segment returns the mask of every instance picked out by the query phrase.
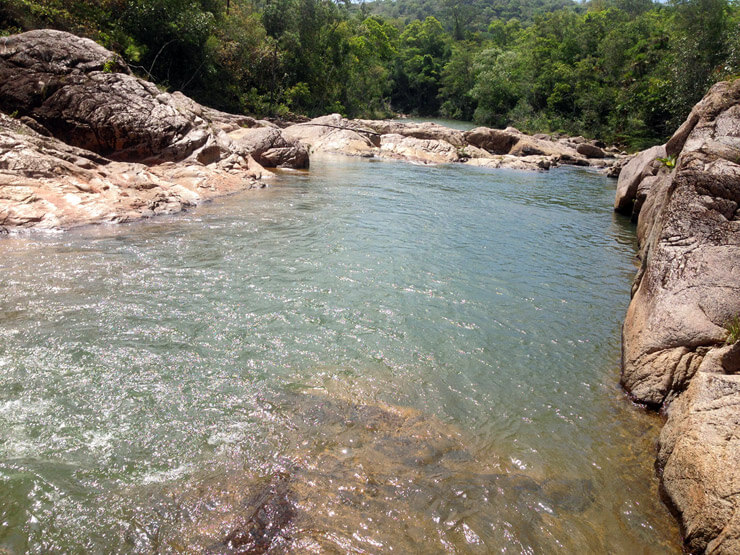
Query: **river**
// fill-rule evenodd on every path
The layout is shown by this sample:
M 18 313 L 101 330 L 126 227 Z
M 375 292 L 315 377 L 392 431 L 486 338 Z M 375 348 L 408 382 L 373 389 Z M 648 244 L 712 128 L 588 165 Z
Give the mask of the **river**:
M 628 303 L 635 245 L 634 228 L 611 211 L 615 182 L 585 170 L 562 168 L 544 174 L 454 166 L 435 167 L 327 156 L 314 159 L 310 173 L 284 173 L 268 188 L 220 199 L 185 214 L 127 225 L 90 227 L 63 233 L 10 236 L 0 242 L 0 552 L 227 552 L 231 548 L 293 552 L 542 553 L 546 552 L 681 553 L 679 529 L 659 499 L 653 463 L 660 418 L 630 404 L 618 386 L 621 324 Z

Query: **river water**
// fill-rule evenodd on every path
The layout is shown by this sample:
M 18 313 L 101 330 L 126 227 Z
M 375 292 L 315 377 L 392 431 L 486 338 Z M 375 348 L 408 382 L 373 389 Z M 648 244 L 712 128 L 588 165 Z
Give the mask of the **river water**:
M 628 301 L 635 245 L 632 225 L 611 213 L 614 181 L 576 168 L 537 173 L 446 166 L 430 167 L 327 156 L 314 160 L 310 173 L 282 174 L 269 188 L 225 198 L 185 214 L 117 227 L 92 227 L 60 234 L 13 236 L 0 240 L 0 552 L 260 552 L 543 553 L 547 552 L 680 553 L 679 530 L 659 499 L 653 463 L 660 419 L 630 404 L 618 387 L 620 326 Z

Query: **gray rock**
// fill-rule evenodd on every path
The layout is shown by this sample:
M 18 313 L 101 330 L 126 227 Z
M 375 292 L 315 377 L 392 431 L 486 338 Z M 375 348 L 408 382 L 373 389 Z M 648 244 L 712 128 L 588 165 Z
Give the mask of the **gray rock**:
M 740 424 L 740 345 L 726 345 L 728 322 L 740 315 L 740 158 L 740 81 L 715 84 L 667 145 L 669 151 L 678 153 L 675 170 L 652 177 L 651 160 L 662 153 L 658 147 L 637 155 L 624 170 L 619 183 L 645 199 L 638 217 L 638 236 L 641 264 L 633 286 L 633 295 L 623 327 L 622 384 L 639 402 L 666 409 L 669 417 L 660 439 L 659 466 L 663 467 L 662 486 L 685 530 L 687 547 L 693 552 L 736 553 L 740 548 L 740 442 L 738 432 Z
M 125 65 L 116 55 L 91 41 L 58 31 L 44 30 L 20 34 L 0 39 L 0 110 L 29 118 L 50 134 L 69 144 L 95 152 L 112 160 L 153 164 L 182 161 L 191 157 L 200 161 L 216 162 L 235 153 L 232 142 L 224 140 L 224 132 L 238 127 L 258 125 L 254 119 L 241 116 L 233 116 L 205 108 L 181 94 L 162 93 L 155 85 L 132 76 Z M 276 148 L 283 149 L 264 159 L 276 165 L 292 165 L 304 168 L 307 160 L 305 150 L 282 139 Z M 243 156 L 244 148 L 236 150 Z
M 740 549 L 740 524 L 737 499 L 740 488 L 740 437 L 737 432 L 740 425 L 740 375 L 717 374 L 700 372 L 692 381 L 687 391 L 671 405 L 668 419 L 660 435 L 658 462 L 662 469 L 662 489 L 674 505 L 683 525 L 686 545 L 691 552 L 724 553 L 738 553 Z
M 604 151 L 600 148 L 594 145 L 587 143 L 581 143 L 577 144 L 576 151 L 580 154 L 589 158 L 596 158 L 600 159 L 605 157 Z
M 518 135 L 504 131 L 482 127 L 479 127 L 464 133 L 464 137 L 467 142 L 472 145 L 485 150 L 493 154 L 509 154 L 511 150 L 518 141 L 520 137 Z
M 632 215 L 633 211 L 633 206 L 636 196 L 639 183 L 646 177 L 657 173 L 659 165 L 654 163 L 657 158 L 662 158 L 666 156 L 666 150 L 664 146 L 656 146 L 639 153 L 632 158 L 622 169 L 619 176 L 614 206 L 615 211 L 628 215 Z

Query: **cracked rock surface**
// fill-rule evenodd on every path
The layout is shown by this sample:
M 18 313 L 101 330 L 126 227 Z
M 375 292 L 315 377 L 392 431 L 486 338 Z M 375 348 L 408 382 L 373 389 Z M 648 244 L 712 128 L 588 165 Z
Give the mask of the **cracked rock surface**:
M 684 527 L 687 547 L 693 552 L 736 553 L 740 550 L 740 351 L 739 343 L 728 345 L 728 324 L 740 314 L 740 108 L 740 80 L 715 84 L 666 146 L 639 154 L 622 172 L 635 196 L 640 190 L 645 198 L 639 201 L 638 236 L 641 265 L 633 286 L 633 295 L 623 327 L 622 384 L 637 401 L 665 409 L 668 419 L 660 440 L 659 466 L 663 468 L 662 487 Z M 656 168 L 653 161 L 664 152 L 676 157 L 675 168 Z M 615 207 L 627 206 L 619 191 Z
M 59 31 L 41 30 L 0 38 L 0 225 L 6 229 L 19 227 L 66 228 L 87 223 L 119 222 L 179 211 L 208 198 L 258 186 L 260 180 L 272 175 L 265 167 L 308 168 L 308 151 L 303 145 L 289 140 L 269 123 L 205 108 L 180 93 L 163 93 L 153 84 L 133 76 L 119 57 L 92 41 Z

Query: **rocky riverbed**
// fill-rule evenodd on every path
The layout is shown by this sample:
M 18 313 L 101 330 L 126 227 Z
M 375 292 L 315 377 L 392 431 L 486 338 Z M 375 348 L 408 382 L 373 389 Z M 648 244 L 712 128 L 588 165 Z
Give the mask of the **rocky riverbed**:
M 638 402 L 663 410 L 668 417 L 659 442 L 658 464 L 666 499 L 673 505 L 684 529 L 687 548 L 693 552 L 740 553 L 740 343 L 732 325 L 740 324 L 740 107 L 740 81 L 716 83 L 666 145 L 651 148 L 635 157 L 624 169 L 619 179 L 615 209 L 637 219 L 640 265 L 632 290 L 633 295 L 624 324 L 622 384 Z
M 57 31 L 41 30 L 0 39 L 0 231 L 25 228 L 64 229 L 84 224 L 124 222 L 179 211 L 214 197 L 264 185 L 272 175 L 270 168 L 308 169 L 310 152 L 332 152 L 429 164 L 458 163 L 485 167 L 543 170 L 563 164 L 597 167 L 617 175 L 625 159 L 621 153 L 585 139 L 527 135 L 512 128 L 459 131 L 433 124 L 345 119 L 336 113 L 282 129 L 271 123 L 209 109 L 178 93 L 168 93 L 135 76 L 120 58 L 91 41 Z M 740 552 L 739 478 L 740 348 L 727 328 L 740 314 L 740 229 L 738 208 L 740 201 L 740 81 L 717 84 L 668 143 L 639 154 L 623 168 L 614 208 L 637 219 L 641 261 L 624 327 L 622 383 L 637 401 L 665 410 L 667 417 L 658 455 L 665 495 L 682 521 L 690 551 Z M 282 478 L 266 488 L 279 498 L 285 486 Z

